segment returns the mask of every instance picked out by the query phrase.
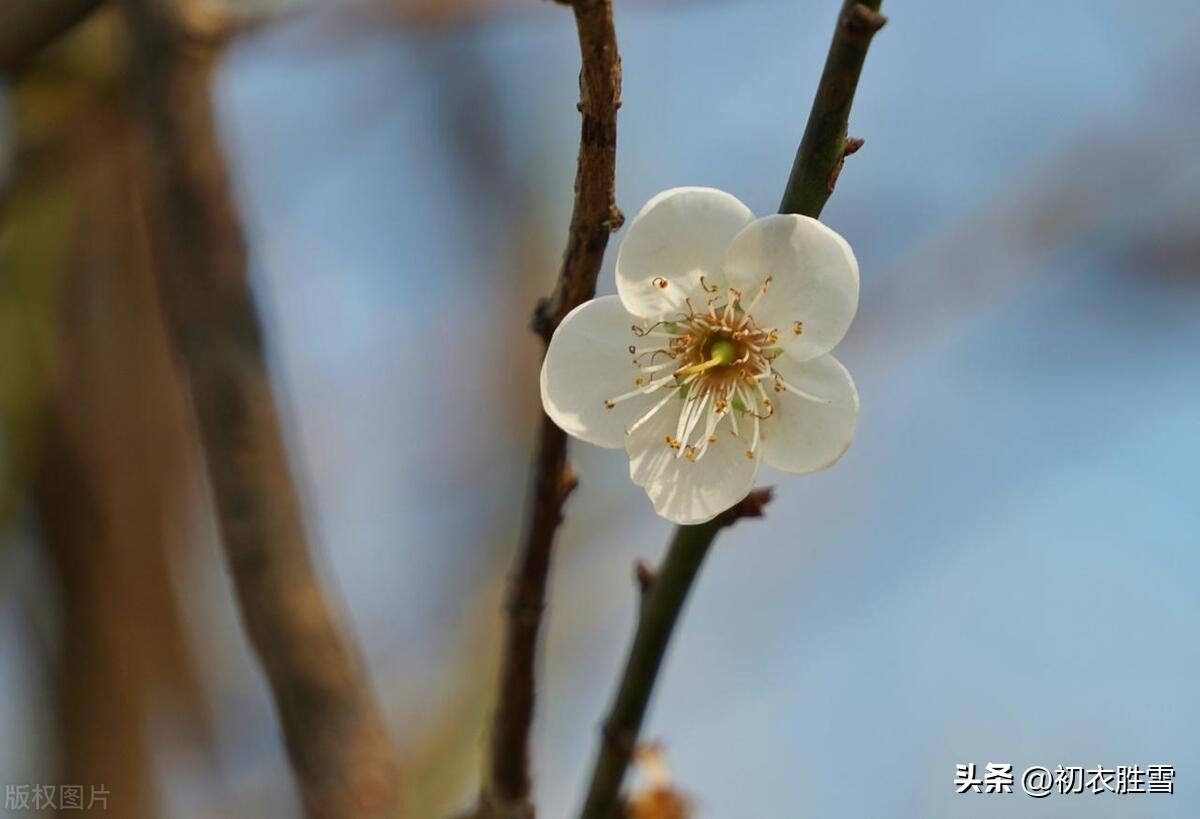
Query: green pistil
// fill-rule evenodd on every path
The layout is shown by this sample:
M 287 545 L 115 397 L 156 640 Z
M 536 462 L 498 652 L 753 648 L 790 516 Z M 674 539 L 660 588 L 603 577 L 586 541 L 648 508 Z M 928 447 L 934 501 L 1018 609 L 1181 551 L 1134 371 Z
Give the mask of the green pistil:
M 731 364 L 737 359 L 738 350 L 735 344 L 727 339 L 718 339 L 709 346 L 710 358 L 706 361 L 683 368 L 675 372 L 675 377 L 682 377 L 703 372 L 718 366 L 726 366 Z
M 734 343 L 726 339 L 720 339 L 712 343 L 709 351 L 711 358 L 710 360 L 716 361 L 719 365 L 728 365 L 732 363 L 737 359 L 738 351 Z

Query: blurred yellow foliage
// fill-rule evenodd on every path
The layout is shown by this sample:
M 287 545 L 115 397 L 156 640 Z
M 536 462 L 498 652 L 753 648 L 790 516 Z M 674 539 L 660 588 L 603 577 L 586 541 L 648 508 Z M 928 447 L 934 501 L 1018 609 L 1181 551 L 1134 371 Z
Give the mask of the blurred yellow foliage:
M 646 780 L 646 786 L 634 792 L 627 802 L 626 815 L 629 819 L 688 819 L 694 814 L 690 800 L 672 784 L 671 777 L 664 760 L 661 747 L 655 744 L 647 744 L 638 747 L 635 753 L 635 761 L 638 773 Z

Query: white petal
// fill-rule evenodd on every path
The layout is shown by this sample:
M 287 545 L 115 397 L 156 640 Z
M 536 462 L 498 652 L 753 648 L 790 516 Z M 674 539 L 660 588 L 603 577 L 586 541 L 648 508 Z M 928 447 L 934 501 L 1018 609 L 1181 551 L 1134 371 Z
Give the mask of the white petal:
M 703 275 L 708 285 L 724 289 L 722 265 L 727 247 L 735 235 L 753 220 L 753 214 L 744 204 L 730 194 L 711 188 L 688 187 L 668 190 L 651 199 L 632 222 L 619 248 L 615 271 L 618 292 L 627 310 L 636 315 L 651 319 L 669 318 L 686 311 L 685 297 L 691 296 L 697 310 L 704 310 L 705 295 L 699 279 Z
M 845 367 L 829 354 L 798 363 L 788 349 L 774 363 L 775 368 L 789 385 L 813 397 L 807 399 L 787 390 L 776 392 L 770 391 L 771 380 L 764 382 L 775 405 L 775 413 L 763 423 L 763 457 L 769 465 L 788 472 L 805 473 L 825 469 L 837 461 L 847 450 L 855 434 L 859 412 L 858 394 L 852 379 Z
M 773 277 L 767 291 L 754 308 L 753 317 L 760 327 L 778 329 L 781 345 L 789 348 L 797 360 L 811 359 L 828 352 L 843 338 L 856 312 L 859 294 L 859 275 L 857 262 L 849 245 L 841 236 L 815 219 L 792 214 L 778 214 L 756 220 L 739 233 L 730 243 L 724 267 L 729 285 L 742 291 L 744 303 L 749 303 L 768 276 Z
M 682 398 L 669 404 L 658 414 L 628 437 L 625 447 L 630 456 L 630 474 L 633 481 L 644 487 L 658 514 L 678 524 L 693 524 L 708 521 L 743 499 L 752 489 L 759 461 L 747 457 L 748 439 L 734 436 L 728 422 L 722 423 L 716 433 L 717 442 L 710 444 L 703 457 L 695 461 L 679 456 L 665 441 L 666 436 L 674 434 L 684 402 Z M 743 425 L 742 434 L 748 436 L 749 430 Z
M 632 326 L 642 322 L 625 310 L 617 296 L 604 296 L 587 302 L 571 311 L 564 319 L 552 337 L 541 371 L 541 395 L 545 411 L 564 431 L 582 440 L 605 447 L 622 447 L 625 436 L 625 428 L 645 410 L 650 402 L 661 397 L 660 392 L 623 401 L 610 410 L 604 402 L 635 388 L 635 379 L 641 374 L 628 350 L 630 344 L 646 343 L 632 332 Z

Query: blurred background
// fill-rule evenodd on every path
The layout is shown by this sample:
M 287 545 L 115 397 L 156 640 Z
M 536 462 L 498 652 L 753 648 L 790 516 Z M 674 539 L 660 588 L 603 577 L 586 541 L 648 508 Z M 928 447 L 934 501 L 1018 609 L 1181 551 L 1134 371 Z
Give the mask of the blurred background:
M 822 218 L 854 245 L 863 273 L 861 312 L 838 354 L 856 377 L 863 409 L 857 440 L 835 470 L 781 481 L 767 520 L 743 523 L 721 536 L 677 633 L 647 726 L 702 817 L 1197 817 L 1200 643 L 1200 479 L 1200 152 L 1200 6 L 1180 0 L 963 3 L 912 0 L 883 6 L 891 21 L 872 46 L 850 124 L 867 146 L 851 158 Z M 570 10 L 544 2 L 330 2 L 276 8 L 222 53 L 213 91 L 251 253 L 279 398 L 323 566 L 362 645 L 404 761 L 410 816 L 441 817 L 474 801 L 495 673 L 503 581 L 516 544 L 537 401 L 538 341 L 526 330 L 532 303 L 552 286 L 569 219 L 578 137 L 578 48 Z M 168 349 L 137 211 L 144 159 L 123 101 L 122 19 L 105 9 L 4 85 L 0 158 L 0 782 L 106 784 L 109 814 L 125 817 L 285 817 L 299 814 L 266 689 L 244 640 L 219 549 L 181 377 Z M 617 1 L 615 14 L 625 73 L 616 169 L 618 205 L 630 216 L 656 191 L 681 184 L 722 187 L 762 214 L 776 209 L 825 55 L 838 3 L 831 0 Z M 539 815 L 564 817 L 576 811 L 636 610 L 632 560 L 660 558 L 670 530 L 627 476 L 623 453 L 574 446 L 581 486 L 569 503 L 552 582 L 535 740 Z M 955 763 L 1059 766 L 1175 765 L 1174 795 L 955 795 Z M 612 293 L 612 244 L 599 289 Z

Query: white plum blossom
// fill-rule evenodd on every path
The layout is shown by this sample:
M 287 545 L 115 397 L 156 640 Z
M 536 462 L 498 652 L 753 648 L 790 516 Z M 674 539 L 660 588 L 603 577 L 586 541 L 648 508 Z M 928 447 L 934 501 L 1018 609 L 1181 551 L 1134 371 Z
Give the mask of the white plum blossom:
M 849 372 L 828 352 L 843 338 L 856 312 L 859 292 L 858 264 L 846 240 L 814 218 L 785 214 L 756 218 L 736 197 L 715 189 L 690 187 L 665 191 L 649 201 L 631 224 L 619 248 L 615 269 L 618 295 L 596 298 L 570 311 L 552 337 L 541 372 L 541 394 L 546 413 L 569 435 L 600 446 L 627 449 L 631 479 L 645 490 L 659 515 L 682 525 L 706 522 L 744 498 L 753 487 L 760 461 L 787 472 L 807 473 L 831 466 L 847 450 L 856 429 L 859 407 L 857 392 Z

